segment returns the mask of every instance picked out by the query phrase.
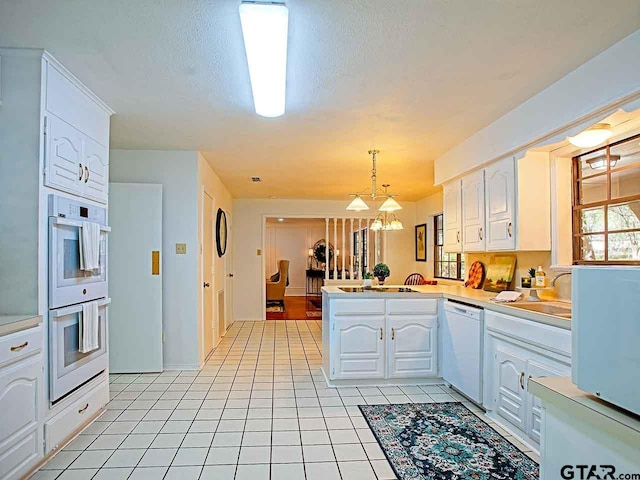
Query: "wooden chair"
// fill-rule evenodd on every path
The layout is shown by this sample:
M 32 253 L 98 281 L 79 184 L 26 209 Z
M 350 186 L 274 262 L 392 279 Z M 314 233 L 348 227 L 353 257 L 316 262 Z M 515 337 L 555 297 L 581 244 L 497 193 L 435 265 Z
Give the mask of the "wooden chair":
M 407 277 L 404 282 L 404 285 L 425 285 L 426 283 L 425 278 L 419 273 L 413 273 Z

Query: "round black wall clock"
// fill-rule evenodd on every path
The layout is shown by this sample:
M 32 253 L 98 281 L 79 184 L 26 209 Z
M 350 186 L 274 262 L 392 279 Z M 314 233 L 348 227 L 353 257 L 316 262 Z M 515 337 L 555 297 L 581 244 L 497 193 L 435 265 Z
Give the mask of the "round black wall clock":
M 216 220 L 216 236 L 217 252 L 219 257 L 222 257 L 225 253 L 227 249 L 227 227 L 226 214 L 222 209 L 218 209 Z

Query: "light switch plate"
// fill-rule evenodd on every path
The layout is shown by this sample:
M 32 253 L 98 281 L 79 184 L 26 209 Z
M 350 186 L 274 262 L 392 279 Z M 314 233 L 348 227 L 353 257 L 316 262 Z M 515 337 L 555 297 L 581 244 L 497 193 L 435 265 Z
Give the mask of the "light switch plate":
M 186 254 L 187 252 L 187 244 L 185 243 L 176 243 L 176 254 Z

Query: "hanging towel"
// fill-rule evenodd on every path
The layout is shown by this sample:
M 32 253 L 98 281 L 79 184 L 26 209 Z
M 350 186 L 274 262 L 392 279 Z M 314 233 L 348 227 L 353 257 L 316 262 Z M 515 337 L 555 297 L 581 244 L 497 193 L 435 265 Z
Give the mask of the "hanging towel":
M 98 303 L 94 301 L 82 304 L 82 311 L 79 326 L 79 351 L 82 353 L 87 353 L 99 348 L 98 335 L 99 328 L 98 321 Z
M 80 233 L 79 251 L 80 255 L 80 269 L 87 271 L 94 270 L 99 268 L 100 230 L 99 224 L 92 222 L 83 221 Z

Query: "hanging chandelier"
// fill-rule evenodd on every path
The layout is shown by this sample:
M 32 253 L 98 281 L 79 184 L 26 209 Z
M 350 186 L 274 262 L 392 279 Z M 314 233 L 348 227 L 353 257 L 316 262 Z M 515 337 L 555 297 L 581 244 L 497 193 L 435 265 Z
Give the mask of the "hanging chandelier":
M 385 231 L 396 230 L 402 230 L 403 226 L 397 216 L 394 212 L 403 208 L 388 191 L 389 184 L 382 184 L 383 190 L 378 189 L 376 183 L 377 179 L 376 158 L 379 150 L 371 150 L 368 152 L 372 157 L 371 184 L 371 189 L 370 193 L 365 193 L 361 192 L 349 195 L 354 198 L 346 208 L 349 211 L 365 211 L 370 209 L 367 203 L 363 200 L 362 195 L 368 195 L 374 201 L 384 198 L 384 200 L 378 209 L 378 213 L 370 227 L 371 230 L 376 231 L 381 230 Z

